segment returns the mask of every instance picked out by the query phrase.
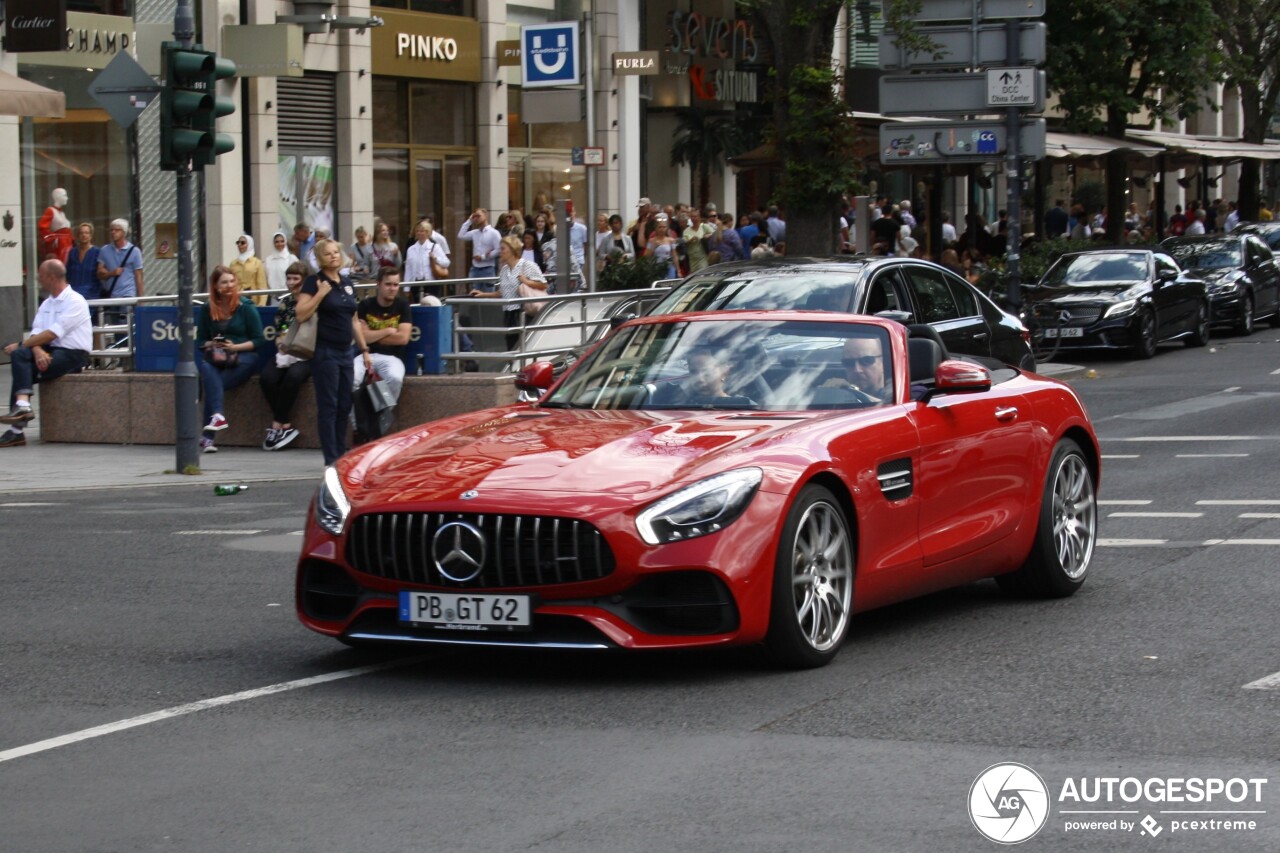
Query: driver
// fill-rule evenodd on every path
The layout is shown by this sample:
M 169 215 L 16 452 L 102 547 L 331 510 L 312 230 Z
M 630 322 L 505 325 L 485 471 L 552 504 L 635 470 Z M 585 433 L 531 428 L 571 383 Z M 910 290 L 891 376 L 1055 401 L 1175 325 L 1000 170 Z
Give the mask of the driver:
M 892 398 L 892 389 L 887 385 L 885 377 L 885 363 L 881 340 L 876 337 L 855 337 L 844 340 L 842 354 L 842 364 L 846 372 L 845 380 L 837 378 L 826 381 L 823 387 L 846 388 L 870 396 L 880 403 L 889 403 Z

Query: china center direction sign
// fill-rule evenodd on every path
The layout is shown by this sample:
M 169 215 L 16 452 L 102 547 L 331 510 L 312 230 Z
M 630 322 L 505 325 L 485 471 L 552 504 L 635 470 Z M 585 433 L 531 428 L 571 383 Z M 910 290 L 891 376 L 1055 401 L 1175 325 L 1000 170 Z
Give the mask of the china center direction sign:
M 576 22 L 551 23 L 521 26 L 521 56 L 522 84 L 524 88 L 567 86 L 577 85 L 580 81 L 579 27 Z

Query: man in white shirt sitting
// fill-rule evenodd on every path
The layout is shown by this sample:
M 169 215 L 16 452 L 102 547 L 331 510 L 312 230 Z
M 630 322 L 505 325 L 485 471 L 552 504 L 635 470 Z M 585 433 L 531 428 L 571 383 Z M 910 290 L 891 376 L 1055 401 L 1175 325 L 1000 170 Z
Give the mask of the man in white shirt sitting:
M 35 417 L 31 404 L 35 383 L 50 381 L 71 372 L 78 372 L 88 364 L 92 341 L 92 326 L 89 309 L 84 298 L 70 287 L 63 262 L 53 259 L 40 264 L 37 281 L 48 296 L 40 305 L 33 321 L 31 335 L 19 341 L 7 344 L 3 349 L 11 358 L 12 385 L 9 412 L 0 417 L 0 422 L 11 427 L 0 439 L 0 448 L 25 446 L 24 426 Z

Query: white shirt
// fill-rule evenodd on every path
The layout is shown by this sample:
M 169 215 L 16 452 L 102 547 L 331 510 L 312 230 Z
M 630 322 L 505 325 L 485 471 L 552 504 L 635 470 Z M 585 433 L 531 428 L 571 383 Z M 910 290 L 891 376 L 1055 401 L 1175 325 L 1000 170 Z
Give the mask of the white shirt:
M 570 243 L 572 258 L 581 265 L 585 263 L 585 244 L 588 238 L 588 233 L 586 225 L 575 219 L 570 229 Z
M 439 231 L 432 230 L 431 240 L 438 245 L 446 256 L 451 256 L 451 251 L 446 239 Z
M 90 352 L 92 348 L 92 324 L 89 309 L 85 298 L 68 286 L 57 296 L 50 296 L 40 303 L 32 325 L 32 335 L 45 331 L 52 331 L 56 338 L 45 346 Z
M 491 225 L 487 224 L 481 229 L 471 229 L 471 219 L 465 219 L 458 234 L 458 239 L 472 242 L 473 266 L 492 266 L 496 264 L 501 240 L 501 233 Z M 479 256 L 480 260 L 474 260 L 474 256 Z
M 1206 233 L 1204 221 L 1197 219 L 1187 226 L 1184 233 L 1187 235 L 1203 235 Z
M 958 238 L 957 232 L 955 226 L 949 222 L 944 222 L 941 227 L 941 231 L 942 239 L 946 242 L 955 242 Z
M 405 282 L 428 281 L 436 280 L 431 268 L 430 261 L 433 257 L 437 264 L 447 269 L 450 265 L 451 261 L 438 244 L 433 241 L 428 244 L 414 242 L 408 249 L 405 256 L 404 278 Z
M 1224 225 L 1224 231 L 1228 233 L 1232 232 L 1239 226 L 1240 218 L 1238 210 L 1232 210 L 1227 216 Z

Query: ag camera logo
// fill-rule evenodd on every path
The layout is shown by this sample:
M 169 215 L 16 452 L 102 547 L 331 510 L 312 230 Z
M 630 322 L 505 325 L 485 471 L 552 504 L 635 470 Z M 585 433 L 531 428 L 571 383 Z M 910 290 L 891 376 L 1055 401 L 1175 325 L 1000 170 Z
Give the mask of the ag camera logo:
M 1049 815 L 1049 798 L 1047 786 L 1041 776 L 1026 765 L 1010 762 L 994 764 L 985 770 L 974 780 L 969 793 L 968 807 L 970 818 L 974 826 L 984 837 L 1001 844 L 1016 844 L 1026 841 L 1038 833 L 1046 823 Z

